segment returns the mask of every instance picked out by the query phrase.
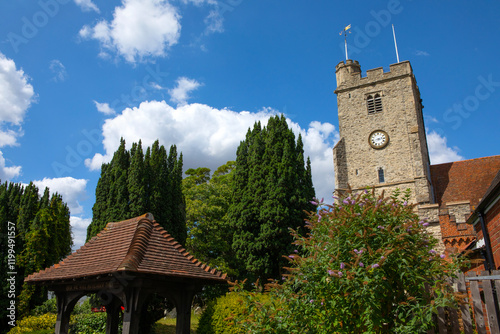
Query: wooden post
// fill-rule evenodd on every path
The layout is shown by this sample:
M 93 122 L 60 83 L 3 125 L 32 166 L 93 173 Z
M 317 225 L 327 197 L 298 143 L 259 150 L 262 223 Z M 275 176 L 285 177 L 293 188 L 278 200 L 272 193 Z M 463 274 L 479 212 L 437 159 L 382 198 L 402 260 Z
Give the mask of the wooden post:
M 58 311 L 55 329 L 55 334 L 69 334 L 69 328 L 70 316 L 73 309 L 76 303 L 84 294 L 80 292 L 75 292 L 71 293 L 63 291 L 64 292 L 56 292 L 57 303 L 57 307 Z
M 148 295 L 140 288 L 129 288 L 125 290 L 125 309 L 123 319 L 123 325 L 122 334 L 139 334 L 139 328 L 140 316 L 142 308 L 144 302 Z
M 464 303 L 460 305 L 460 311 L 463 325 L 464 333 L 465 334 L 472 334 L 473 332 L 472 327 L 472 323 L 469 308 L 469 304 L 468 297 L 464 297 Z M 467 288 L 465 279 L 465 275 L 461 272 L 458 276 L 458 292 L 463 293 L 467 296 Z
M 483 309 L 481 299 L 478 283 L 475 279 L 470 282 L 470 288 L 473 301 L 475 320 L 476 318 L 476 329 L 479 334 L 486 334 L 486 329 L 484 319 Z M 470 272 L 466 275 L 469 277 L 476 277 L 476 272 Z
M 119 312 L 121 304 L 121 302 L 118 298 L 114 297 L 113 296 L 113 300 L 107 305 L 106 306 L 107 319 L 106 326 L 106 334 L 118 334 L 119 318 Z
M 488 279 L 482 280 L 482 285 L 484 293 L 486 307 L 490 332 L 493 333 L 500 333 L 495 302 L 493 294 L 492 285 L 492 280 Z M 481 273 L 484 277 L 490 275 L 490 271 L 484 271 Z
M 187 286 L 175 293 L 174 300 L 176 307 L 177 312 L 176 325 L 176 334 L 190 334 L 191 314 L 191 307 L 192 303 L 196 290 L 193 286 Z

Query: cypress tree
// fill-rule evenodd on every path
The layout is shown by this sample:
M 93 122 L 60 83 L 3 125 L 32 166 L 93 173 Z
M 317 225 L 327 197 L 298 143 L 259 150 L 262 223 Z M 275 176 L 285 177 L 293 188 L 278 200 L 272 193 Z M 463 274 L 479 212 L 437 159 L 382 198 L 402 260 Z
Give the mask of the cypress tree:
M 284 264 L 282 255 L 290 253 L 292 239 L 289 228 L 296 229 L 302 227 L 306 216 L 303 211 L 315 209 L 309 202 L 314 196 L 310 171 L 310 160 L 305 165 L 302 139 L 300 135 L 296 143 L 294 134 L 288 127 L 285 116 L 276 116 L 270 118 L 266 127 L 262 128 L 260 123 L 256 123 L 252 131 L 248 131 L 245 141 L 241 142 L 237 152 L 237 157 L 233 180 L 233 200 L 229 210 L 229 218 L 234 229 L 233 242 L 233 249 L 238 259 L 244 265 L 243 272 L 246 277 L 266 279 L 280 277 L 281 268 Z
M 130 151 L 126 151 L 125 142 L 122 138 L 120 144 L 110 163 L 102 164 L 101 175 L 96 188 L 96 201 L 93 207 L 93 219 L 87 230 L 87 241 L 103 229 L 108 222 L 123 220 L 149 212 L 153 214 L 157 222 L 163 227 L 178 241 L 183 244 L 186 240 L 185 204 L 182 192 L 182 153 L 178 159 L 175 144 L 171 147 L 168 155 L 164 146 L 159 144 L 158 140 L 143 153 L 142 142 L 133 143 Z

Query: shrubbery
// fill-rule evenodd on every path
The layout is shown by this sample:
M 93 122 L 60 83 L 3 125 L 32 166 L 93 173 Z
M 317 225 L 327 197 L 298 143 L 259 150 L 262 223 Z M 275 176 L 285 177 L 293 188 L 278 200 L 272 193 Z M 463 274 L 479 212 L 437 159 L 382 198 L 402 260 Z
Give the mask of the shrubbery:
M 207 306 L 200 317 L 199 324 L 197 330 L 197 334 L 241 334 L 246 333 L 239 322 L 239 320 L 248 316 L 247 308 L 245 300 L 249 298 L 250 292 L 240 291 L 242 292 L 232 292 L 220 297 L 213 301 L 209 302 Z M 252 300 L 261 304 L 270 304 L 270 295 L 262 294 L 252 296 Z
M 456 257 L 447 262 L 436 250 L 437 242 L 426 230 L 427 223 L 420 220 L 414 212 L 414 206 L 408 204 L 408 193 L 401 200 L 396 192 L 391 198 L 376 197 L 373 192 L 364 192 L 357 195 L 346 195 L 333 205 L 319 204 L 319 210 L 311 214 L 307 222 L 309 233 L 305 236 L 293 231 L 295 251 L 287 257 L 290 262 L 290 267 L 282 280 L 268 285 L 268 303 L 261 302 L 262 293 L 241 292 L 234 296 L 228 310 L 214 308 L 212 318 L 230 324 L 238 324 L 234 333 L 353 333 L 424 333 L 434 325 L 433 316 L 440 306 L 456 306 L 455 294 L 446 281 L 446 277 L 453 277 L 458 270 L 460 264 Z
M 37 333 L 41 334 L 46 332 L 50 333 L 54 332 L 55 324 L 57 316 L 54 314 L 43 314 L 45 315 L 34 316 L 30 316 L 26 317 L 21 320 L 17 321 L 16 326 L 7 333 L 11 334 L 32 333 Z

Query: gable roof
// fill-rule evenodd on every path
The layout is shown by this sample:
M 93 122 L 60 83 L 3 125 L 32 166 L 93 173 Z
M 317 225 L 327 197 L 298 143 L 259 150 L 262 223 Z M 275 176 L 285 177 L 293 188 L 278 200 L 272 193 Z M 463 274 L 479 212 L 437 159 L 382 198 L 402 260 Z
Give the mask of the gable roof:
M 46 269 L 28 276 L 24 281 L 33 283 L 47 281 L 75 279 L 125 271 L 143 274 L 159 275 L 167 277 L 213 281 L 222 283 L 226 282 L 226 275 L 219 272 L 202 263 L 189 254 L 174 238 L 155 221 L 150 213 L 124 221 L 108 223 L 102 231 L 79 249 L 60 262 Z
M 436 201 L 441 207 L 450 202 L 464 201 L 469 200 L 472 207 L 476 207 L 500 169 L 500 155 L 481 158 L 454 162 L 435 165 L 430 165 L 431 179 Z

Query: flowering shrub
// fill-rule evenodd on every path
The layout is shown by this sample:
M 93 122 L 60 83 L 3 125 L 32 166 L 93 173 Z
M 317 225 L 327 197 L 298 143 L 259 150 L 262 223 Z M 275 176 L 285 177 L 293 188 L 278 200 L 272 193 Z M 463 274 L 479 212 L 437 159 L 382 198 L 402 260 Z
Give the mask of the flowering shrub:
M 46 314 L 38 316 L 29 316 L 22 319 L 16 322 L 16 327 L 14 327 L 7 333 L 11 334 L 26 333 L 39 331 L 44 330 L 50 330 L 54 332 L 55 325 L 57 316 L 54 314 Z
M 318 211 L 311 214 L 307 223 L 308 232 L 305 236 L 293 230 L 296 250 L 288 256 L 290 267 L 282 282 L 268 285 L 269 292 L 275 302 L 264 304 L 252 300 L 258 293 L 249 294 L 246 300 L 249 316 L 242 320 L 242 325 L 251 333 L 421 333 L 434 326 L 432 317 L 440 306 L 455 306 L 455 296 L 445 279 L 457 272 L 460 263 L 454 258 L 448 262 L 435 249 L 437 242 L 425 229 L 426 223 L 420 220 L 414 212 L 414 206 L 406 204 L 410 195 L 406 193 L 401 200 L 397 192 L 391 198 L 376 197 L 373 192 L 366 191 L 357 195 L 352 195 L 338 199 L 337 204 L 327 205 L 320 203 Z

